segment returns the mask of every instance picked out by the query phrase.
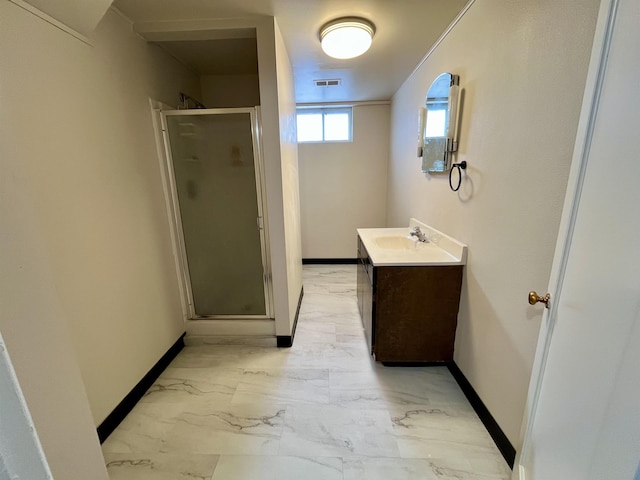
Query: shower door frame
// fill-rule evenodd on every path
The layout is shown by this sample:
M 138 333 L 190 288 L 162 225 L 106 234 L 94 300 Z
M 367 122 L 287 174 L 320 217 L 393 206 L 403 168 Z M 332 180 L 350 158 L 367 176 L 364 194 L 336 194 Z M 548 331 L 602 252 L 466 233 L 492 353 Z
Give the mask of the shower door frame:
M 170 224 L 178 244 L 178 256 L 177 260 L 182 287 L 181 291 L 189 320 L 196 320 L 219 319 L 230 320 L 237 319 L 242 320 L 273 319 L 273 292 L 268 223 L 266 189 L 262 148 L 260 107 L 244 107 L 237 108 L 160 110 L 160 117 L 167 175 L 165 181 L 171 211 Z M 256 227 L 259 231 L 263 274 L 263 282 L 265 302 L 265 315 L 198 315 L 195 310 L 185 242 L 175 176 L 173 159 L 168 131 L 167 116 L 174 116 L 244 114 L 250 114 L 257 203 L 257 210 Z

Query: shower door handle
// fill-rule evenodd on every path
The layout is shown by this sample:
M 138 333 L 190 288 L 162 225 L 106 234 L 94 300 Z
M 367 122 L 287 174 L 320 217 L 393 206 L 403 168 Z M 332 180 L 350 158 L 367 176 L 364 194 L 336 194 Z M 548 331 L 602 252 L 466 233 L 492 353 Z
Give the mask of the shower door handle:
M 258 230 L 263 230 L 264 226 L 263 225 L 263 217 L 259 216 L 256 218 L 257 226 Z

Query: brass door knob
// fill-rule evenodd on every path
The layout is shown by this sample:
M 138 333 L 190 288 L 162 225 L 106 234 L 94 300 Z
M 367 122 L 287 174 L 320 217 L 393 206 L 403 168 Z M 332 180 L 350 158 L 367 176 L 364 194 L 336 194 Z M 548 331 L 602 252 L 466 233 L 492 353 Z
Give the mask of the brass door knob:
M 542 297 L 538 295 L 536 291 L 530 291 L 528 295 L 528 301 L 530 305 L 534 305 L 539 302 L 545 304 L 545 308 L 549 308 L 549 303 L 550 297 L 551 297 L 549 293 Z

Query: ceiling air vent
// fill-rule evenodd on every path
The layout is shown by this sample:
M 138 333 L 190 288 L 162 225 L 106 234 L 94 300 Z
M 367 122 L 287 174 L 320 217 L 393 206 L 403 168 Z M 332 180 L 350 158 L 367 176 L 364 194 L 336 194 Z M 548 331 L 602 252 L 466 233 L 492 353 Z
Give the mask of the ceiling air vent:
M 339 79 L 324 79 L 320 80 L 314 80 L 314 82 L 315 86 L 320 87 L 329 87 L 340 86 L 341 84 L 341 80 Z

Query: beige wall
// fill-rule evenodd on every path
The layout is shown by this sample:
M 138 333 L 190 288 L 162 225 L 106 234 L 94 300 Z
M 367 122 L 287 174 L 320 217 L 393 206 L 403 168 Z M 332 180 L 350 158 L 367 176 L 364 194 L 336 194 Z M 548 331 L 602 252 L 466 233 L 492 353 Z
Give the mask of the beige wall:
M 86 36 L 91 36 L 95 28 L 111 4 L 113 0 L 23 0 L 27 3 L 31 5 L 41 12 L 45 12 L 49 16 L 60 22 L 74 31 Z
M 302 234 L 302 258 L 356 258 L 356 228 L 379 227 L 385 226 L 387 169 L 389 155 L 390 105 L 355 105 L 353 109 L 353 143 L 303 143 L 299 145 Z
M 301 265 L 299 241 L 299 234 L 296 230 L 298 212 L 297 173 L 297 149 L 295 149 L 295 135 L 291 134 L 292 123 L 289 119 L 289 111 L 295 107 L 293 99 L 293 82 L 290 62 L 274 17 L 260 17 L 256 23 L 257 31 L 258 61 L 260 90 L 263 157 L 264 157 L 268 223 L 270 239 L 270 252 L 273 286 L 273 295 L 276 335 L 281 336 L 291 335 L 297 303 L 301 287 Z
M 298 175 L 298 154 L 296 130 L 296 115 L 295 94 L 292 68 L 281 33 L 274 19 L 275 35 L 275 46 L 279 124 L 284 225 L 285 256 L 287 277 L 288 311 L 288 326 L 282 322 L 276 321 L 276 329 L 277 335 L 289 335 L 292 330 L 302 285 L 302 268 L 299 185 Z
M 0 215 L 2 232 L 0 242 L 0 329 L 47 461 L 55 478 L 74 480 L 107 480 L 107 473 L 70 334 L 68 320 L 60 301 L 56 279 L 52 272 L 47 245 L 45 241 L 46 232 L 34 201 L 26 170 L 16 146 L 7 142 L 3 135 L 0 150 Z M 4 47 L 6 20 L 13 21 L 15 12 L 6 7 L 6 3 L 0 1 L 0 39 Z M 3 102 L 0 111 L 0 124 L 3 134 L 10 119 Z M 18 435 L 11 431 L 11 423 L 3 422 L 3 432 L 0 436 L 9 435 L 14 446 Z M 0 408 L 5 409 L 8 405 L 2 404 Z M 0 81 L 5 78 L 0 72 Z
M 411 215 L 470 245 L 457 331 L 455 360 L 512 442 L 517 445 L 541 315 L 541 308 L 527 306 L 526 293 L 533 288 L 543 292 L 547 286 L 575 136 L 599 1 L 530 0 L 519 2 L 476 1 L 449 34 L 393 97 L 387 219 L 388 226 L 405 225 Z M 446 176 L 420 174 L 420 161 L 415 155 L 416 115 L 432 80 L 443 70 L 459 74 L 463 94 L 459 160 L 470 162 L 460 193 L 451 192 Z
M 62 317 L 67 321 L 96 426 L 100 423 L 178 338 L 184 330 L 174 262 L 149 105 L 149 97 L 174 105 L 179 91 L 199 92 L 197 79 L 157 47 L 151 46 L 132 32 L 131 26 L 115 12 L 109 10 L 93 35 L 93 46 L 86 45 L 16 6 L 3 4 L 10 28 L 2 27 L 2 113 L 7 116 L 1 141 L 13 152 L 6 160 L 20 165 L 24 192 L 32 204 L 34 218 L 39 222 L 39 235 L 50 266 Z M 46 360 L 56 364 L 56 357 Z
M 42 71 L 37 70 L 46 54 L 37 50 L 55 51 L 72 45 L 71 54 L 78 54 L 82 49 L 79 42 L 17 6 L 3 0 L 0 4 L 0 172 L 0 306 L 0 328 L 46 457 L 55 478 L 107 480 L 107 474 L 70 335 L 66 315 L 58 294 L 59 280 L 53 275 L 49 252 L 47 219 L 37 198 L 39 185 L 33 181 L 34 162 L 40 163 L 44 175 L 52 169 L 47 162 L 53 157 L 52 142 L 60 119 L 40 109 L 37 104 L 43 96 L 56 97 L 60 83 L 55 73 L 58 66 L 52 58 Z M 41 91 L 48 81 L 51 85 L 47 92 Z M 40 89 L 30 90 L 34 83 L 39 83 Z M 46 125 L 42 131 L 35 129 Z M 49 105 L 43 101 L 43 109 Z
M 257 74 L 230 75 L 205 75 L 200 77 L 202 96 L 202 101 L 207 108 L 220 108 L 253 107 L 260 104 L 259 78 Z

